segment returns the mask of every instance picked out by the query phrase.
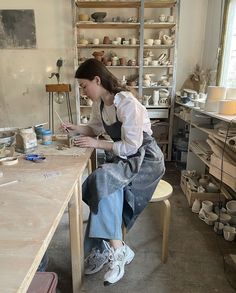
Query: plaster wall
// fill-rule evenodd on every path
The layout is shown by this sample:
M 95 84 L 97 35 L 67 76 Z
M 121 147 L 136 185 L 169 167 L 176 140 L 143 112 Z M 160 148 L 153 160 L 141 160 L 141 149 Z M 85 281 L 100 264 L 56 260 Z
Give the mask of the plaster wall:
M 40 1 L 24 0 L 19 1 L 15 0 L 0 0 L 0 9 L 34 9 L 35 14 L 37 45 L 37 49 L 12 50 L 4 49 L 0 50 L 0 127 L 6 127 L 11 126 L 24 127 L 48 121 L 48 97 L 45 91 L 45 84 L 50 83 L 56 83 L 48 79 L 49 74 L 56 70 L 56 60 L 61 57 L 65 60 L 62 70 L 61 82 L 73 84 L 74 80 L 73 75 L 74 70 L 73 61 L 74 55 L 72 22 L 71 11 L 71 1 L 65 0 L 44 0 Z M 214 35 L 218 34 L 218 26 L 213 25 L 207 16 L 210 12 L 210 17 L 214 17 L 211 10 L 215 1 L 210 0 L 180 0 L 180 12 L 178 42 L 177 63 L 177 72 L 176 89 L 178 90 L 182 85 L 184 81 L 193 70 L 196 64 L 212 64 L 212 53 L 216 42 L 209 39 L 207 34 Z M 67 119 L 66 108 L 65 104 L 59 105 L 54 103 L 56 109 L 61 115 L 63 119 Z M 72 92 L 71 98 L 74 116 L 76 111 L 75 106 L 75 99 Z M 208 6 L 208 1 L 212 2 L 210 8 Z M 207 52 L 205 49 L 205 44 L 207 44 Z M 206 23 L 209 28 L 206 30 Z M 220 0 L 216 1 L 219 5 Z
M 0 127 L 6 127 L 11 126 L 24 127 L 48 121 L 48 96 L 45 90 L 45 84 L 50 83 L 56 83 L 56 80 L 47 79 L 51 72 L 56 72 L 56 61 L 61 57 L 65 60 L 64 65 L 61 70 L 62 75 L 61 82 L 68 83 L 73 79 L 73 48 L 73 37 L 70 1 L 64 0 L 43 0 L 39 1 L 25 0 L 18 1 L 0 0 L 0 9 L 33 9 L 35 14 L 36 32 L 36 49 L 20 49 L 14 50 L 4 49 L 0 50 Z M 55 107 L 62 116 L 66 115 L 66 109 L 65 104 L 60 105 L 56 104 Z M 72 98 L 73 108 L 75 109 L 75 102 Z

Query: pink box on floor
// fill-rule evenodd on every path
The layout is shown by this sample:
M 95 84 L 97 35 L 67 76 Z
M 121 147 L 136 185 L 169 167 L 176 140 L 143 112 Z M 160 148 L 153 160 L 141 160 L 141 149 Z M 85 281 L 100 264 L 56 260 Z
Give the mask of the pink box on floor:
M 58 281 L 58 278 L 56 273 L 52 272 L 36 272 L 36 273 L 27 291 L 27 293 L 56 293 L 56 289 Z

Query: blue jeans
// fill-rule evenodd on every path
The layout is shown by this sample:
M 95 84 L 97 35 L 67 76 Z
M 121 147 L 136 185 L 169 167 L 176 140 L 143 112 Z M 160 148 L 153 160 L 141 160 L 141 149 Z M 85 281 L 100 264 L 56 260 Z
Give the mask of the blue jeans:
M 86 229 L 84 241 L 84 250 L 85 258 L 89 254 L 92 248 L 96 247 L 102 251 L 106 248 L 104 247 L 103 240 L 122 240 L 122 217 L 124 196 L 123 189 L 119 189 L 113 193 L 108 196 L 103 197 L 100 201 L 98 206 L 98 210 L 97 214 L 90 212 L 88 223 Z

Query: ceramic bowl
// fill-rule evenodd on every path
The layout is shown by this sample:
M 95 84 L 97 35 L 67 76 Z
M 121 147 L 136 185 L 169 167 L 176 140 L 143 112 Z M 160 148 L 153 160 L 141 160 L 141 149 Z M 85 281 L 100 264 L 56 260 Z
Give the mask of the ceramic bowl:
M 225 224 L 229 223 L 230 219 L 231 221 L 231 216 L 229 214 L 225 213 L 220 213 L 219 220 L 221 223 Z
M 78 15 L 79 21 L 89 21 L 89 15 L 85 14 L 80 14 Z
M 92 14 L 91 13 L 91 17 L 96 21 L 94 22 L 103 22 L 105 17 L 106 17 L 107 13 L 105 12 L 96 12 Z
M 211 212 L 207 213 L 207 214 L 204 220 L 206 224 L 210 225 L 214 225 L 215 221 L 217 221 L 218 217 L 218 215 L 212 212 Z
M 232 200 L 228 202 L 227 201 L 226 207 L 228 214 L 236 216 L 236 200 Z

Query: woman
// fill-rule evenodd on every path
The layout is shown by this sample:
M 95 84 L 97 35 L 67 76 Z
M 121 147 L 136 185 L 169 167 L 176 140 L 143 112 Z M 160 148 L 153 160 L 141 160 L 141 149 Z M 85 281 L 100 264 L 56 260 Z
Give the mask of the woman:
M 109 267 L 104 277 L 104 285 L 114 284 L 124 276 L 124 267 L 134 259 L 134 253 L 122 240 L 122 223 L 129 230 L 132 226 L 149 201 L 165 169 L 163 155 L 152 136 L 151 124 L 145 107 L 138 101 L 130 90 L 119 83 L 118 79 L 113 76 L 101 62 L 94 59 L 88 59 L 78 67 L 75 75 L 84 94 L 93 101 L 91 118 L 88 125 L 78 125 L 64 124 L 63 127 L 81 134 L 74 144 L 80 147 L 89 147 L 105 150 L 109 155 L 109 160 L 97 168 L 86 180 L 83 185 L 83 200 L 90 206 L 90 214 L 85 236 L 85 256 L 88 255 L 85 261 L 85 274 L 92 274 L 98 272 L 109 260 Z M 95 139 L 98 135 L 105 132 L 111 137 L 111 141 Z

